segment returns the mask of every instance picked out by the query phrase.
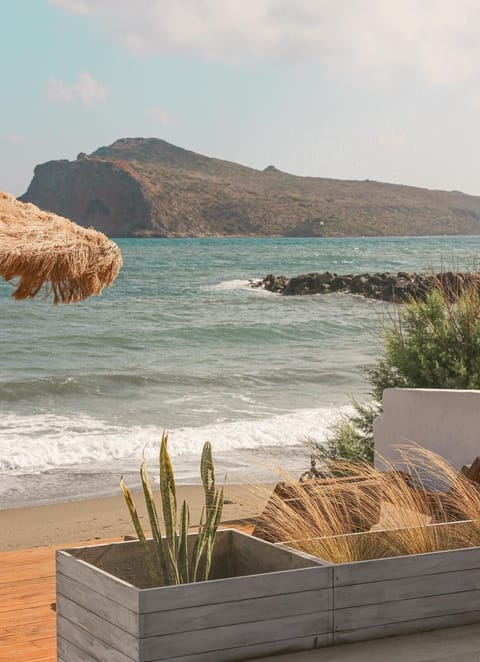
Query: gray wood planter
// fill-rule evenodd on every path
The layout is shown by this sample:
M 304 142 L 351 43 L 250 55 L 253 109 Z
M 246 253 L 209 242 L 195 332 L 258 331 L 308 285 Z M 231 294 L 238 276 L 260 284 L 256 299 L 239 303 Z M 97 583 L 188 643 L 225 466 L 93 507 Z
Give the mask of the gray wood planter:
M 332 568 L 317 559 L 289 549 L 285 549 L 232 530 L 219 531 L 213 561 L 213 578 L 207 582 L 169 587 L 149 588 L 138 541 L 57 551 L 57 606 L 58 660 L 64 662 L 153 662 L 163 660 L 174 662 L 226 662 L 290 651 L 306 650 L 332 644 Z
M 468 547 L 414 555 L 380 558 L 348 563 L 335 564 L 331 566 L 333 594 L 332 635 L 332 645 L 473 623 L 480 623 L 480 547 Z M 477 524 L 470 522 L 439 524 L 428 527 L 440 547 L 448 528 L 459 531 L 467 538 Z M 389 531 L 353 534 L 347 537 L 358 541 L 359 549 L 369 549 L 369 536 L 388 539 Z M 304 540 L 286 544 L 295 549 L 309 549 Z M 478 527 L 475 535 L 478 540 Z

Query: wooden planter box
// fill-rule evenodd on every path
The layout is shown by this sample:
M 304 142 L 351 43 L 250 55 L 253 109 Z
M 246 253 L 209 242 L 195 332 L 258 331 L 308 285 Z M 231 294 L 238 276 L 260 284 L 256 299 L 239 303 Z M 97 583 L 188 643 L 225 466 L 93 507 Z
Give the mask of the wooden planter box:
M 406 556 L 393 556 L 348 563 L 333 564 L 331 568 L 333 593 L 332 638 L 333 645 L 394 635 L 417 632 L 480 622 L 480 547 L 466 547 Z M 447 539 L 448 528 L 461 534 L 465 541 L 472 532 L 472 540 L 478 539 L 478 523 L 467 522 L 430 525 L 429 533 L 441 549 L 442 541 Z M 388 549 L 390 532 L 379 531 L 345 536 L 355 542 L 359 549 L 368 549 L 373 537 L 377 537 Z M 308 548 L 305 541 L 285 543 L 290 547 L 302 550 Z
M 290 549 L 284 549 L 232 530 L 218 531 L 210 581 L 169 587 L 146 588 L 148 581 L 138 541 L 57 551 L 57 611 L 58 661 L 65 662 L 155 662 L 168 659 L 172 662 L 226 662 L 292 651 L 306 650 L 332 644 L 332 573 L 329 564 Z

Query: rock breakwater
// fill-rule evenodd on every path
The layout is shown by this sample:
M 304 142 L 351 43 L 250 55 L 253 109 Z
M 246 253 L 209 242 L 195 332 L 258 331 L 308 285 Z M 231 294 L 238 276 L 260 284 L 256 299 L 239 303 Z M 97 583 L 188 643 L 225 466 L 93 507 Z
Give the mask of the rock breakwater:
M 314 272 L 289 278 L 282 275 L 278 276 L 271 274 L 260 280 L 251 282 L 251 287 L 261 287 L 266 290 L 286 296 L 322 294 L 337 292 L 343 292 L 363 296 L 369 298 L 397 303 L 405 302 L 412 299 L 419 300 L 424 299 L 427 293 L 437 287 L 441 287 L 446 291 L 453 294 L 461 292 L 465 287 L 474 283 L 480 287 L 480 273 L 443 272 L 438 274 L 424 274 L 415 272 L 381 273 L 346 274 L 342 275 L 329 272 Z

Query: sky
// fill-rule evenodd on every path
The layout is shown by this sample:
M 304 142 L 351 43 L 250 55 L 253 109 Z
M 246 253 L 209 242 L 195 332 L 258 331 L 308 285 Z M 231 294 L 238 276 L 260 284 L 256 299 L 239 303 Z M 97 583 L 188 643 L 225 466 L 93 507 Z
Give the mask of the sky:
M 0 0 L 0 189 L 20 196 L 28 187 L 36 164 L 55 159 L 75 159 L 79 152 L 89 153 L 122 137 L 157 137 L 187 149 L 261 169 L 269 165 L 297 175 L 380 181 L 480 194 L 477 160 L 480 145 L 480 3 L 476 0 L 218 0 Z

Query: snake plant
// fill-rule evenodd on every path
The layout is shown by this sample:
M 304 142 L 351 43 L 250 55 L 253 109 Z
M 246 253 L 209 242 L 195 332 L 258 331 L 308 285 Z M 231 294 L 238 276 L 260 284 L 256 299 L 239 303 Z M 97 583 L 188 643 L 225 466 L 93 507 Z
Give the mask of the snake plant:
M 193 549 L 189 549 L 188 534 L 190 523 L 190 514 L 187 502 L 183 501 L 178 519 L 175 476 L 168 449 L 168 435 L 164 432 L 161 440 L 159 464 L 160 468 L 160 499 L 165 535 L 162 537 L 160 521 L 144 454 L 141 463 L 140 474 L 144 497 L 153 540 L 148 540 L 139 518 L 133 496 L 121 478 L 120 484 L 137 536 L 141 542 L 152 585 L 170 585 L 207 580 L 210 573 L 213 551 L 217 529 L 221 519 L 224 501 L 224 489 L 216 490 L 214 467 L 211 444 L 206 442 L 203 448 L 200 467 L 205 503 L 202 509 L 198 531 Z

